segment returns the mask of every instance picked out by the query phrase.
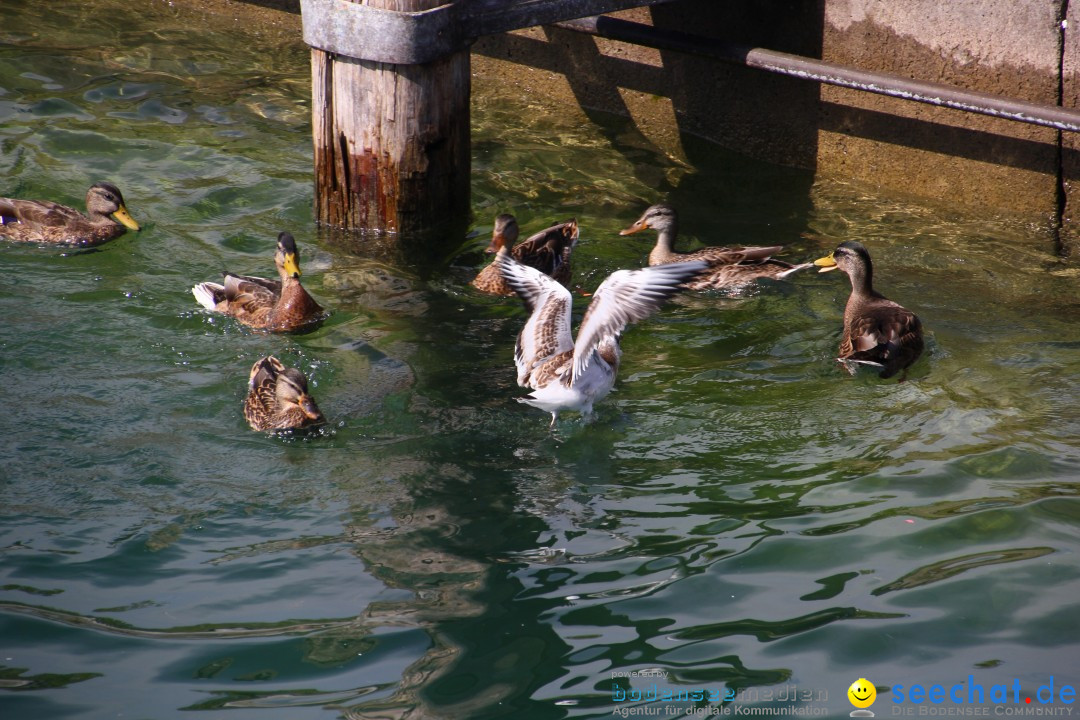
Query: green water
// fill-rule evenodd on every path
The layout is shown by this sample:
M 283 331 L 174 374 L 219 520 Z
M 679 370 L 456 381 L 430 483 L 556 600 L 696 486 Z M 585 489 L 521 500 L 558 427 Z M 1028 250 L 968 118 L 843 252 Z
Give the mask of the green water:
M 522 96 L 474 98 L 474 233 L 433 277 L 355 257 L 313 228 L 307 48 L 222 22 L 204 24 L 163 2 L 55 4 L 7 0 L 0 6 L 0 193 L 79 204 L 92 181 L 116 182 L 143 229 L 92 252 L 2 245 L 0 361 L 8 403 L 0 424 L 0 715 L 4 718 L 281 718 L 608 718 L 621 706 L 681 715 L 694 709 L 803 708 L 831 718 L 848 715 L 847 686 L 861 676 L 879 686 L 878 716 L 891 715 L 888 685 L 1020 682 L 1024 694 L 1080 682 L 1080 501 L 1080 378 L 1077 270 L 1055 258 L 1047 229 L 926 207 L 695 146 L 693 168 L 665 157 L 621 119 L 567 120 Z M 516 402 L 511 344 L 524 319 L 517 302 L 478 296 L 467 289 L 496 212 L 516 211 L 524 231 L 575 215 L 583 227 L 575 279 L 587 292 L 612 270 L 643 263 L 651 238 L 617 236 L 646 205 L 666 198 L 681 209 L 685 243 L 787 244 L 790 259 L 817 258 L 846 238 L 864 241 L 876 259 L 879 289 L 917 311 L 927 329 L 928 350 L 904 384 L 843 375 L 833 362 L 847 287 L 842 275 L 806 275 L 743 297 L 686 296 L 625 335 L 621 378 L 590 426 L 569 418 L 549 433 L 547 415 Z M 197 309 L 188 288 L 224 269 L 268 274 L 277 231 L 297 235 L 308 289 L 333 315 L 307 335 L 267 336 Z M 250 432 L 239 413 L 250 363 L 269 352 L 304 370 L 331 425 L 323 434 L 289 439 Z M 652 689 L 703 693 L 699 702 L 618 702 L 621 692 Z M 734 693 L 735 702 L 708 702 L 708 694 Z

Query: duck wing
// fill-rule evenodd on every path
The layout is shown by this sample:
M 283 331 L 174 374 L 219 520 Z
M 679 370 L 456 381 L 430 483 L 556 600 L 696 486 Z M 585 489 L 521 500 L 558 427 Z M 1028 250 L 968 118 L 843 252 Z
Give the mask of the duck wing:
M 851 322 L 848 339 L 852 350 L 844 359 L 877 362 L 889 367 L 900 368 L 899 361 L 910 359 L 909 365 L 921 353 L 923 345 L 921 323 L 914 313 L 891 301 L 886 301 L 865 309 Z
M 234 311 L 239 311 L 250 314 L 260 309 L 274 306 L 280 296 L 281 283 L 255 277 L 234 275 L 226 272 L 224 276 L 224 296 Z
M 599 346 L 604 340 L 617 340 L 628 323 L 646 318 L 668 298 L 683 289 L 683 284 L 708 268 L 705 262 L 679 262 L 648 267 L 636 270 L 620 270 L 608 276 L 596 291 L 583 319 L 574 346 L 571 386 L 583 374 L 595 357 Z
M 570 292 L 559 283 L 535 268 L 523 264 L 506 255 L 500 255 L 495 261 L 503 277 L 523 301 L 531 315 L 517 338 L 515 350 L 515 362 L 518 372 L 518 384 L 531 388 L 530 379 L 533 371 L 555 356 L 572 350 L 574 346 L 570 327 L 571 321 L 572 299 Z
M 76 210 L 72 208 L 48 201 L 40 201 L 6 198 L 0 198 L 0 224 L 20 223 L 42 227 L 65 227 L 70 225 L 74 222 L 86 223 L 88 219 Z
M 249 283 L 264 288 L 272 293 L 275 297 L 281 294 L 282 284 L 280 280 L 274 280 L 253 276 L 247 276 L 235 274 L 226 271 L 222 273 L 225 280 L 225 286 L 230 288 L 230 279 L 233 286 L 243 283 Z
M 697 290 L 724 289 L 737 290 L 762 278 L 783 279 L 801 270 L 814 267 L 812 263 L 794 265 L 771 258 L 762 261 L 742 262 L 735 264 L 722 264 L 714 265 L 696 279 L 687 283 L 688 289 Z
M 753 262 L 760 262 L 781 251 L 784 246 L 763 246 L 727 247 L 715 246 L 705 248 L 694 252 L 683 254 L 680 258 L 680 262 L 695 261 L 705 261 L 709 266 L 726 265 Z
M 579 230 L 575 219 L 552 226 L 535 234 L 512 248 L 511 254 L 518 262 L 541 271 L 553 277 L 563 265 L 568 263 L 570 254 L 579 236 Z
M 284 371 L 284 366 L 273 356 L 268 356 L 260 359 L 253 364 L 249 376 L 249 392 L 244 404 L 244 414 L 249 423 L 258 428 L 263 427 L 273 413 L 276 405 L 276 385 L 278 376 Z
M 284 366 L 275 356 L 267 356 L 260 359 L 253 364 L 249 374 L 249 390 L 254 391 L 260 389 L 269 388 L 271 393 L 273 393 L 276 383 L 278 375 L 284 372 Z

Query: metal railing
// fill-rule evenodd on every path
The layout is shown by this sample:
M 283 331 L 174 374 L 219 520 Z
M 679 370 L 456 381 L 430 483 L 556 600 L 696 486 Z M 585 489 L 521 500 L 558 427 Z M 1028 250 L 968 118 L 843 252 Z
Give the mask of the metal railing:
M 681 32 L 655 28 L 644 24 L 603 16 L 596 16 L 556 23 L 556 27 L 634 44 L 704 56 L 744 66 L 833 85 L 894 97 L 1073 132 L 1080 132 L 1080 110 L 1028 102 L 996 95 L 966 90 L 938 83 L 924 82 L 892 74 L 860 70 L 829 62 L 764 49 L 725 44 L 716 40 Z

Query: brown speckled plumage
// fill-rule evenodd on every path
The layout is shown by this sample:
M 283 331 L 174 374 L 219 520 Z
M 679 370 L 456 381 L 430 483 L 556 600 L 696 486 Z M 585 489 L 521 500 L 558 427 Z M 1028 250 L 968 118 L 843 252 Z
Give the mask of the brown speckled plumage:
M 128 229 L 139 231 L 139 226 L 128 213 L 120 190 L 114 184 L 101 182 L 90 187 L 86 196 L 87 216 L 72 208 L 52 202 L 6 198 L 0 198 L 0 236 L 12 241 L 51 244 L 75 245 L 89 247 L 100 245 L 121 235 Z
M 658 231 L 657 242 L 649 256 L 649 266 L 681 262 L 702 261 L 708 263 L 708 269 L 684 285 L 688 290 L 739 290 L 762 278 L 782 279 L 799 270 L 812 267 L 812 263 L 793 265 L 770 257 L 782 250 L 783 246 L 731 247 L 714 246 L 687 253 L 674 251 L 673 247 L 677 234 L 677 213 L 669 205 L 659 204 L 649 207 L 635 223 L 622 231 L 620 235 L 629 235 L 648 228 Z
M 524 265 L 535 268 L 565 285 L 569 283 L 572 275 L 570 259 L 580 233 L 575 219 L 553 225 L 514 245 L 519 233 L 517 222 L 513 215 L 503 214 L 496 218 L 492 240 L 486 252 L 499 254 L 509 252 L 510 256 Z M 513 295 L 514 293 L 493 262 L 484 268 L 470 284 L 482 292 L 499 295 Z
M 324 423 L 325 419 L 308 391 L 307 379 L 298 369 L 287 368 L 272 355 L 259 359 L 252 367 L 249 376 L 249 390 L 243 406 L 244 417 L 255 431 L 293 430 Z
M 194 287 L 192 291 L 199 303 L 208 309 L 227 314 L 252 327 L 278 332 L 286 332 L 302 328 L 323 318 L 323 309 L 307 292 L 300 283 L 299 252 L 293 236 L 285 231 L 279 235 L 275 258 L 280 280 L 275 280 L 224 273 L 224 284 L 205 282 Z
M 838 358 L 850 371 L 854 362 L 882 367 L 879 377 L 888 378 L 912 365 L 923 352 L 924 344 L 920 319 L 915 314 L 874 290 L 872 283 L 873 269 L 869 253 L 861 243 L 848 241 L 840 244 L 831 255 L 815 261 L 823 272 L 839 269 L 849 276 L 853 288 L 845 308 L 843 329 Z

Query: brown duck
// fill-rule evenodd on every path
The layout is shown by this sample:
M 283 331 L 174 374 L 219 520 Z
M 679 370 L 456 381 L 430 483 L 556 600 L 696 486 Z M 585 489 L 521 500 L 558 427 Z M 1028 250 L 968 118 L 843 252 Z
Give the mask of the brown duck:
M 324 423 L 325 419 L 308 390 L 307 379 L 299 370 L 284 367 L 282 363 L 273 356 L 267 356 L 254 363 L 249 374 L 249 390 L 243 406 L 244 416 L 253 430 L 260 431 L 289 430 L 298 429 Z
M 112 183 L 102 182 L 90 187 L 86 195 L 86 216 L 72 208 L 48 201 L 0 198 L 0 236 L 13 241 L 47 244 L 64 244 L 88 247 L 100 245 L 121 235 L 128 229 L 137 231 L 141 228 L 128 213 L 121 191 Z
M 275 280 L 224 273 L 224 284 L 204 282 L 192 288 L 192 292 L 198 302 L 207 309 L 227 314 L 252 327 L 278 332 L 292 331 L 308 325 L 322 318 L 323 310 L 300 284 L 299 252 L 293 237 L 289 232 L 281 232 L 278 238 L 275 260 L 280 280 Z
M 519 229 L 515 216 L 503 213 L 496 218 L 491 242 L 485 252 L 498 255 L 507 253 L 520 263 L 538 270 L 564 285 L 569 283 L 571 276 L 570 256 L 580 234 L 576 220 L 556 224 L 537 233 L 517 245 L 512 245 L 518 239 Z M 491 294 L 511 296 L 516 294 L 500 273 L 495 261 L 483 269 L 470 284 L 482 292 Z
M 800 270 L 812 267 L 812 263 L 793 265 L 770 257 L 782 250 L 782 246 L 736 247 L 713 246 L 689 253 L 675 251 L 673 247 L 677 235 L 678 223 L 676 211 L 670 205 L 659 204 L 649 207 L 633 225 L 621 231 L 619 235 L 629 235 L 645 229 L 657 230 L 657 243 L 649 255 L 648 261 L 650 266 L 679 262 L 705 261 L 709 268 L 696 278 L 686 283 L 685 288 L 693 290 L 707 290 L 716 289 L 739 290 L 762 278 L 783 279 Z
M 840 244 L 831 255 L 816 260 L 814 264 L 821 268 L 819 272 L 828 272 L 838 268 L 849 276 L 852 290 L 845 308 L 843 331 L 837 359 L 853 374 L 853 364 L 865 364 L 882 368 L 879 377 L 888 379 L 901 370 L 905 370 L 918 359 L 924 349 L 921 322 L 915 314 L 874 290 L 872 283 L 873 269 L 869 253 L 861 243 L 850 241 Z

